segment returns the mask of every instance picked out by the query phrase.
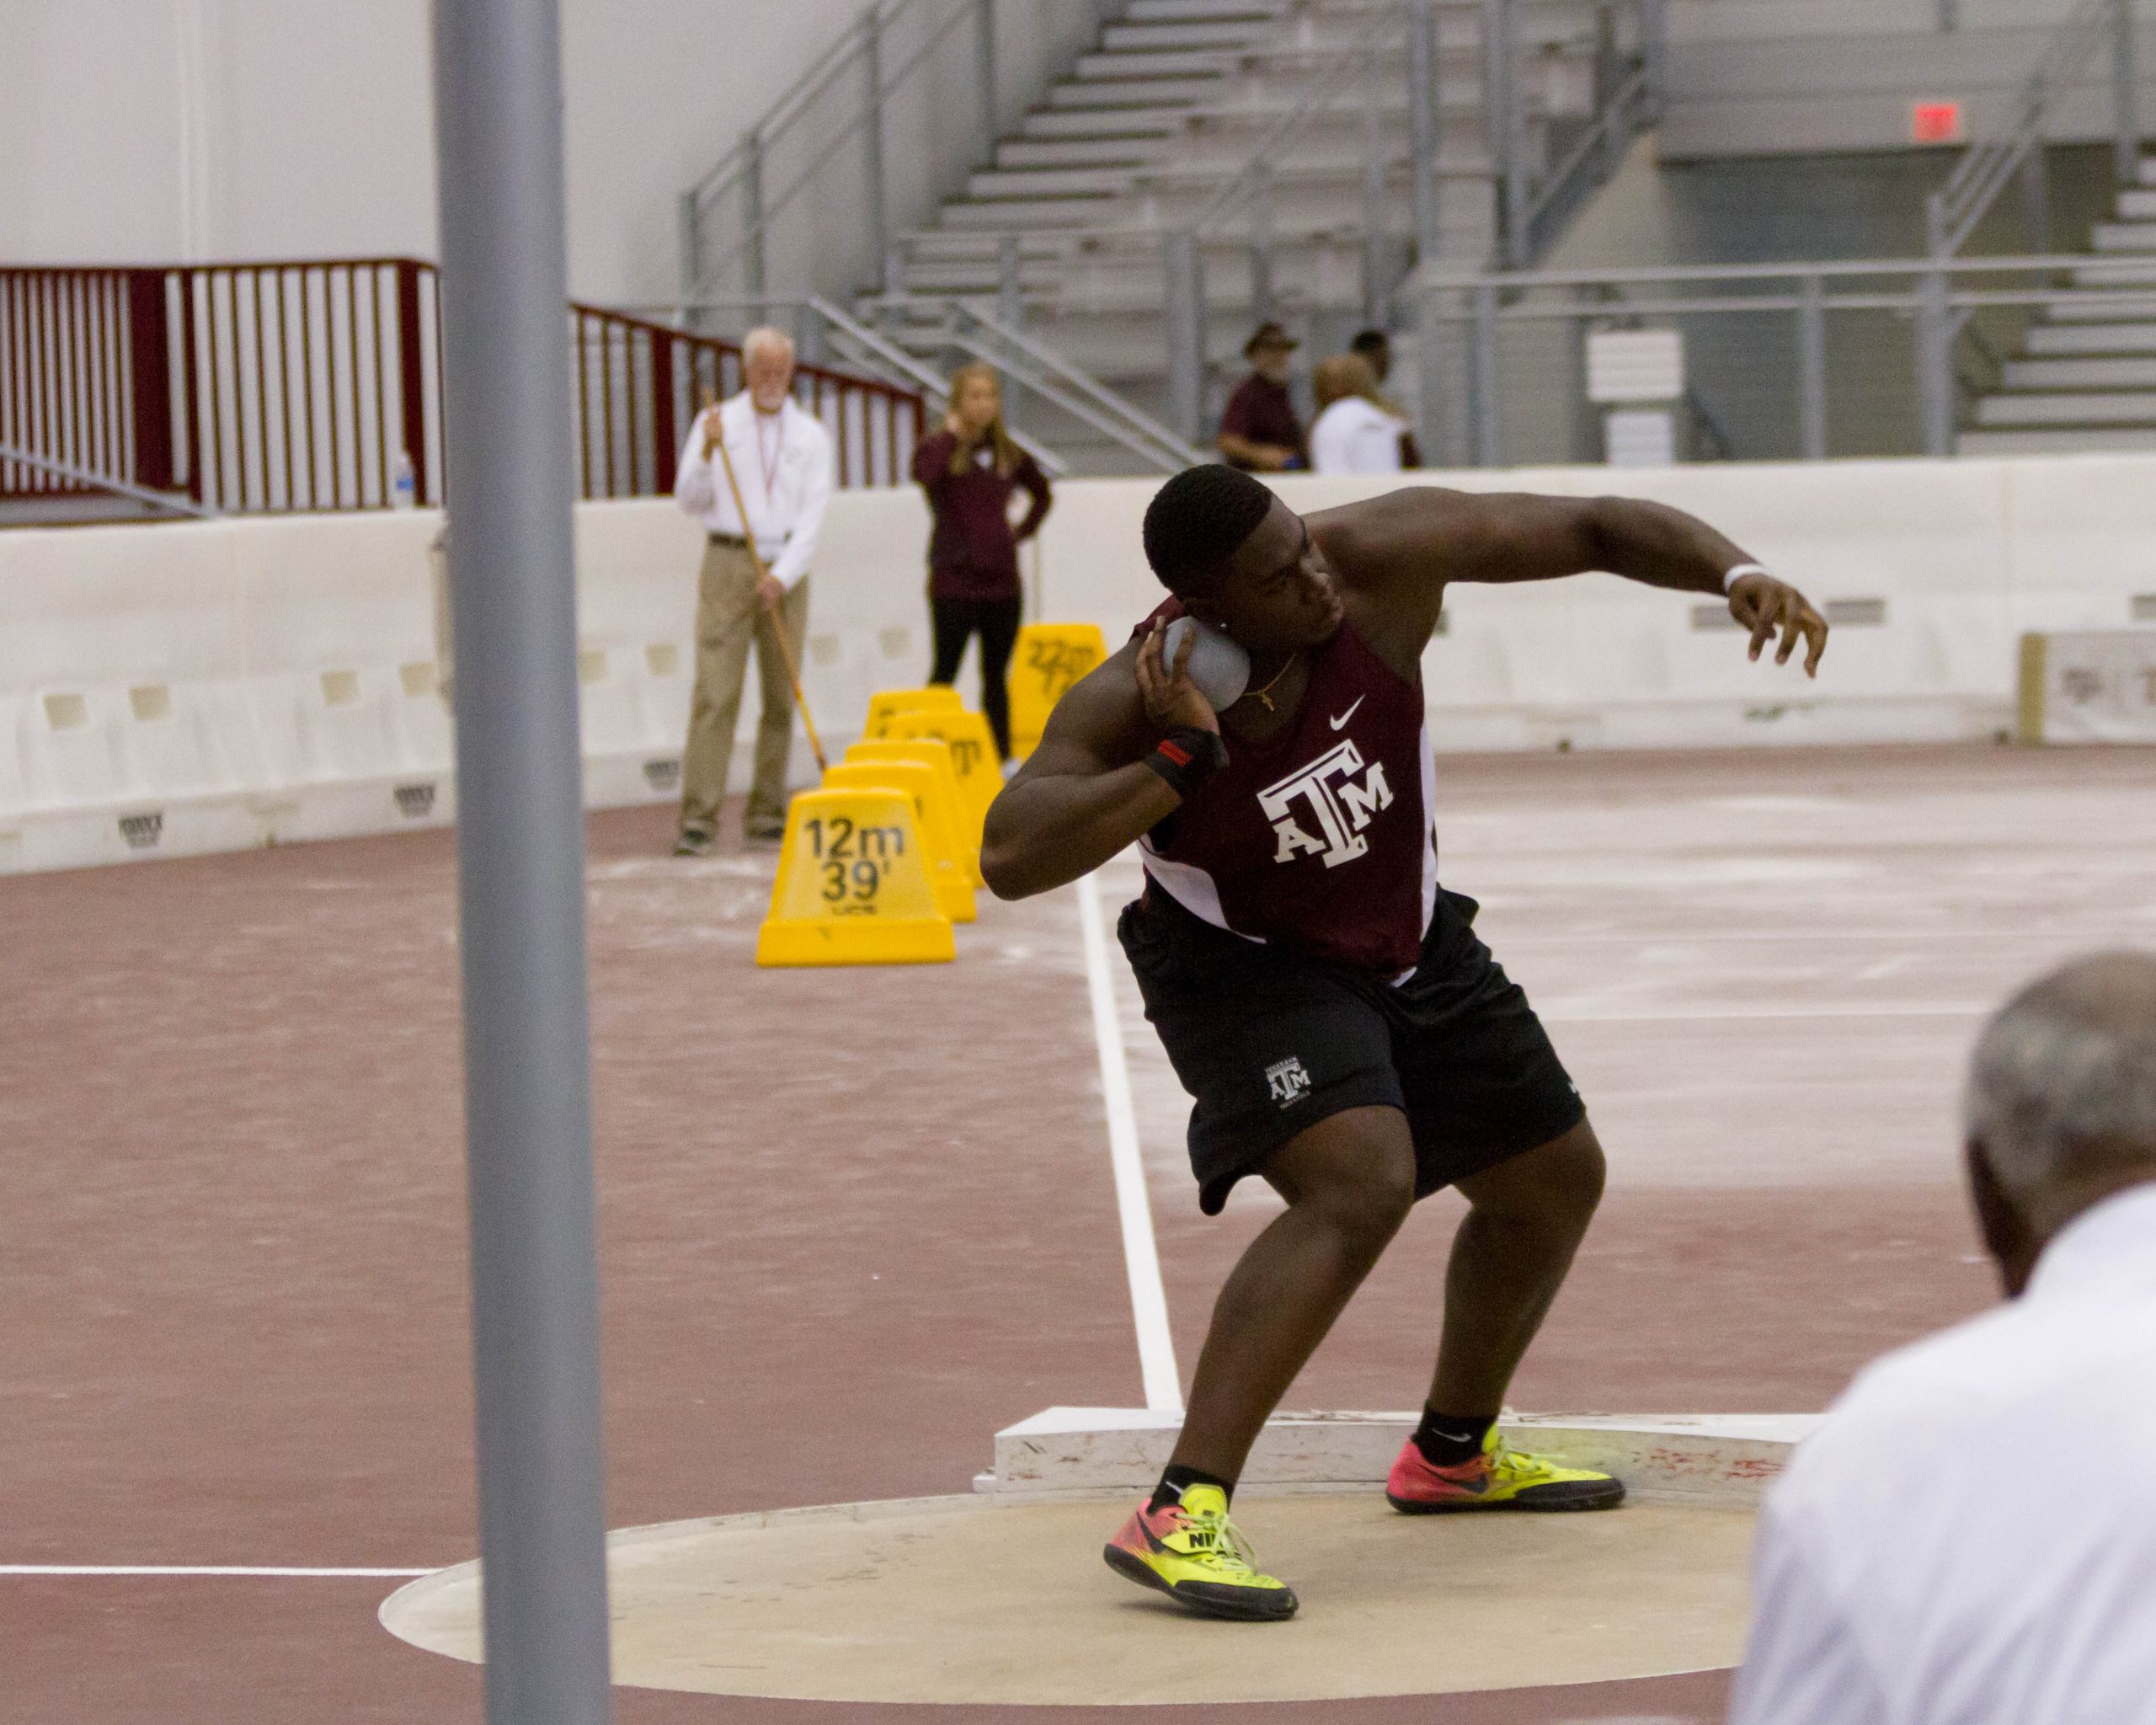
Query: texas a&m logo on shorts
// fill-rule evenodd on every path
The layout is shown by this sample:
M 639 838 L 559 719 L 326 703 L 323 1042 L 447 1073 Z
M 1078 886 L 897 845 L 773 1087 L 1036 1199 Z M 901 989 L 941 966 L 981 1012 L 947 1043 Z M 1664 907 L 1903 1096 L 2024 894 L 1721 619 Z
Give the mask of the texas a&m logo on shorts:
M 1292 1105 L 1311 1088 L 1311 1079 L 1298 1057 L 1291 1057 L 1267 1067 L 1266 1072 L 1271 1097 L 1283 1108 Z
M 1390 806 L 1394 799 L 1381 762 L 1370 763 L 1366 774 L 1360 750 L 1351 739 L 1344 739 L 1325 754 L 1258 793 L 1262 809 L 1278 837 L 1275 862 L 1289 863 L 1305 853 L 1321 854 L 1328 869 L 1365 855 L 1370 845 L 1364 833 L 1376 813 Z

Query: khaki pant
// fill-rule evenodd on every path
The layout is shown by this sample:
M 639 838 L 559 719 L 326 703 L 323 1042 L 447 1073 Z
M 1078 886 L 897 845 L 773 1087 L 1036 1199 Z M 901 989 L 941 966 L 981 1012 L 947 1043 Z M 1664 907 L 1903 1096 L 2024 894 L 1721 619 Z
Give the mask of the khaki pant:
M 744 547 L 708 542 L 700 575 L 696 633 L 696 677 L 682 769 L 681 827 L 715 834 L 724 796 L 751 638 L 756 649 L 761 703 L 751 788 L 744 819 L 747 829 L 775 828 L 784 823 L 792 723 L 792 699 L 785 661 L 779 650 L 770 611 L 758 601 L 755 563 Z M 798 664 L 805 631 L 808 598 L 806 578 L 794 585 L 781 603 L 787 642 Z

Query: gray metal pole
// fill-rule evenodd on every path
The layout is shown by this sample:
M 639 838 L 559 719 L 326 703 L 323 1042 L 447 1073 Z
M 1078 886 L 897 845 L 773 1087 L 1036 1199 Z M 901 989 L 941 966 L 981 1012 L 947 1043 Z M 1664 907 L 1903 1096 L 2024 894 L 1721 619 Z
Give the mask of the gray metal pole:
M 680 297 L 685 307 L 701 296 L 702 287 L 702 250 L 701 198 L 696 190 L 681 192 L 677 203 L 678 239 L 680 264 Z M 693 310 L 684 311 L 684 327 L 696 328 L 702 315 Z
M 1499 233 L 1496 254 L 1500 262 L 1509 259 L 1510 249 L 1502 231 L 1507 208 L 1502 190 L 1509 179 L 1508 158 L 1512 138 L 1508 111 L 1514 94 L 1508 72 L 1506 0 L 1481 0 L 1481 24 L 1483 58 L 1483 112 L 1485 145 Z
M 1020 271 L 1021 254 L 1020 238 L 1016 232 L 1005 232 L 999 238 L 997 255 L 998 274 L 997 317 L 1003 327 L 1015 332 L 1022 331 L 1024 314 Z M 1004 416 L 1006 426 L 1016 427 L 1021 423 L 1016 377 L 1007 367 Z
M 1436 179 L 1438 120 L 1437 95 L 1438 61 L 1436 19 L 1432 0 L 1411 0 L 1408 15 L 1408 73 L 1410 94 L 1412 206 L 1417 263 L 1427 265 L 1438 257 L 1440 244 L 1439 218 Z
M 1919 280 L 1919 306 L 1916 322 L 1919 407 L 1924 453 L 1933 457 L 1952 454 L 1955 409 L 1952 350 L 1953 329 L 1947 278 L 1944 271 L 1931 271 Z
M 493 1725 L 605 1725 L 611 1712 L 579 745 L 558 26 L 556 0 L 435 0 L 433 5 L 448 480 L 457 526 L 449 552 L 455 639 L 459 860 L 480 1533 L 484 1577 L 487 1716 Z
M 763 312 L 760 297 L 766 287 L 766 223 L 763 211 L 762 140 L 758 131 L 753 128 L 744 135 L 742 146 L 742 218 L 744 230 L 742 255 L 743 287 L 750 302 L 746 309 L 753 322 L 761 322 Z
M 2114 163 L 2116 178 L 2121 185 L 2137 185 L 2140 156 L 2135 22 L 2132 0 L 2113 0 L 2112 68 L 2114 125 Z
M 1021 237 L 1015 232 L 1004 232 L 998 241 L 998 319 L 1006 328 L 1015 331 L 1023 329 L 1023 308 L 1020 270 L 1021 259 Z
M 869 238 L 874 264 L 880 274 L 879 291 L 887 293 L 896 291 L 888 270 L 889 230 L 884 161 L 881 22 L 876 3 L 865 8 L 862 16 L 864 109 L 863 114 L 863 166 Z
M 981 130 L 979 159 L 984 167 L 993 166 L 999 135 L 995 0 L 975 0 L 974 48 L 980 109 L 979 120 Z
M 2028 250 L 2041 254 L 2050 251 L 2051 211 L 2047 157 L 2041 135 L 2031 141 L 2018 171 L 2019 190 Z
M 1389 248 L 1386 217 L 1385 147 L 1380 112 L 1380 56 L 1373 54 L 1364 71 L 1364 120 L 1363 146 L 1363 315 L 1368 326 L 1389 328 L 1387 297 L 1390 286 Z
M 1641 0 L 1640 10 L 1641 52 L 1648 123 L 1652 123 L 1662 116 L 1667 100 L 1666 23 L 1663 0 Z
M 1473 335 L 1474 350 L 1472 387 L 1475 438 L 1475 461 L 1477 467 L 1493 467 L 1502 464 L 1502 438 L 1500 417 L 1496 288 L 1484 282 L 1475 288 Z
M 1818 275 L 1806 275 L 1800 282 L 1796 327 L 1799 437 L 1799 454 L 1805 460 L 1821 460 L 1827 455 L 1827 380 L 1823 282 Z
M 1417 439 L 1426 460 L 1441 467 L 1458 464 L 1451 430 L 1459 419 L 1458 403 L 1448 399 L 1449 366 L 1445 364 L 1447 344 L 1454 339 L 1454 333 L 1440 317 L 1439 296 L 1424 276 L 1417 286 L 1413 304 L 1417 365 Z
M 1527 133 L 1527 104 L 1523 75 L 1518 0 L 1497 0 L 1502 21 L 1506 140 L 1503 184 L 1506 251 L 1509 267 L 1520 270 L 1529 266 L 1532 251 Z
M 1162 238 L 1166 296 L 1169 424 L 1187 443 L 1201 443 L 1203 399 L 1205 307 L 1201 258 L 1196 234 L 1187 228 L 1171 231 Z
M 1273 210 L 1270 172 L 1267 163 L 1261 158 L 1251 164 L 1251 190 L 1249 202 L 1248 228 L 1248 251 L 1251 321 L 1255 323 L 1268 320 L 1273 316 Z

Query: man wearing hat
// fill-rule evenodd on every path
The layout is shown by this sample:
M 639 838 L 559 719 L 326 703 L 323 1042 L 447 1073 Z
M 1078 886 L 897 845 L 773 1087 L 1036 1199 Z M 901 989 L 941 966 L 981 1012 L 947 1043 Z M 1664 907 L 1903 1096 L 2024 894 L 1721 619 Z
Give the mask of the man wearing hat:
M 1289 356 L 1298 344 L 1278 322 L 1267 321 L 1257 328 L 1242 350 L 1253 369 L 1228 398 L 1215 445 L 1229 465 L 1251 472 L 1276 472 L 1309 466 L 1304 433 L 1286 387 Z

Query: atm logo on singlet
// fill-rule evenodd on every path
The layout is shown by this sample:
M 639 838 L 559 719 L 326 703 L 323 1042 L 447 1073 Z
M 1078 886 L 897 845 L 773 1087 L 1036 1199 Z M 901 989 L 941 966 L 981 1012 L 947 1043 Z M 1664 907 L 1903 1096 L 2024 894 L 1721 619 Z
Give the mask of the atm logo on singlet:
M 1344 740 L 1320 757 L 1258 793 L 1261 807 L 1278 837 L 1275 862 L 1288 863 L 1307 853 L 1321 856 L 1326 868 L 1335 868 L 1366 854 L 1370 846 L 1364 832 L 1376 813 L 1390 806 L 1394 799 L 1381 762 L 1371 763 L 1365 773 L 1364 759 L 1353 740 Z

